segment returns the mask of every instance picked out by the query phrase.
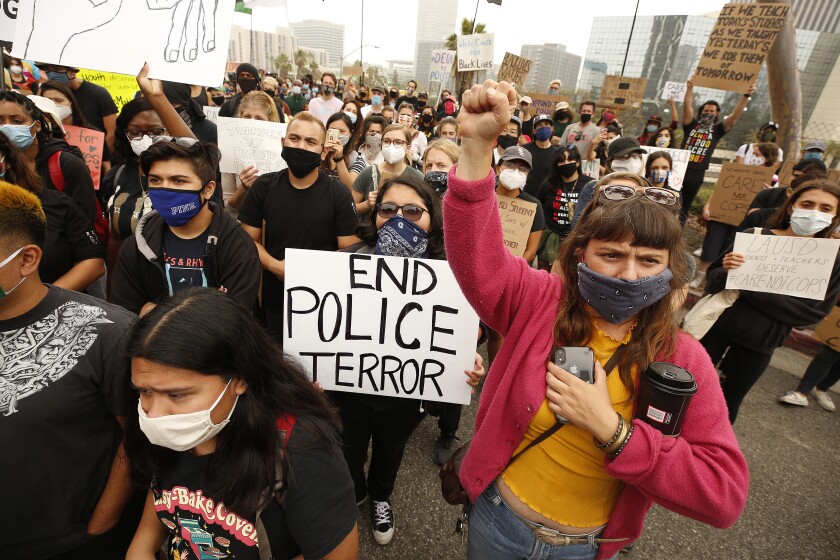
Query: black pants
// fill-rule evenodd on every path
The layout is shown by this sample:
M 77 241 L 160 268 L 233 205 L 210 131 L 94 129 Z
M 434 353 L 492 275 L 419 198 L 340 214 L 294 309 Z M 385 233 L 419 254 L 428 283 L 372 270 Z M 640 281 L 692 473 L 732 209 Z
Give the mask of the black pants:
M 714 325 L 700 342 L 706 350 L 714 364 L 718 365 L 724 377 L 721 381 L 722 390 L 728 407 L 730 423 L 734 423 L 743 399 L 765 371 L 770 362 L 772 355 L 758 352 L 733 342 L 723 335 Z
M 344 455 L 354 482 L 357 503 L 362 500 L 368 493 L 373 501 L 385 501 L 391 497 L 407 441 L 424 417 L 426 412 L 420 412 L 420 401 L 408 399 L 397 399 L 402 401 L 395 406 L 391 402 L 388 407 L 378 408 L 371 404 L 372 399 L 334 392 L 329 395 L 339 407 L 343 426 L 342 439 Z M 367 460 L 368 447 L 372 439 L 371 460 L 367 477 L 365 477 L 364 466 Z
M 462 409 L 462 405 L 451 403 L 441 403 L 439 410 L 438 425 L 441 435 L 446 436 L 454 436 L 458 430 Z
M 695 171 L 688 168 L 683 181 L 683 187 L 681 191 L 681 205 L 680 222 L 684 225 L 687 219 L 691 206 L 703 183 L 705 174 L 705 170 Z
M 799 391 L 805 394 L 810 393 L 815 387 L 822 391 L 827 391 L 836 383 L 840 380 L 840 353 L 824 344 L 818 353 L 808 367 L 797 389 Z

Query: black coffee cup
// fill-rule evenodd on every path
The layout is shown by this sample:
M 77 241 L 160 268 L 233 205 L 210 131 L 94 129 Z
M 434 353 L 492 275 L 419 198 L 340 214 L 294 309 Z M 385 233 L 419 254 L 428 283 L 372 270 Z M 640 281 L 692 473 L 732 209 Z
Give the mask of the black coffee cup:
M 641 377 L 641 382 L 636 411 L 636 417 L 652 426 L 668 436 L 678 436 L 683 418 L 692 397 L 697 392 L 697 384 L 692 374 L 679 366 L 663 362 L 654 362 L 647 367 Z

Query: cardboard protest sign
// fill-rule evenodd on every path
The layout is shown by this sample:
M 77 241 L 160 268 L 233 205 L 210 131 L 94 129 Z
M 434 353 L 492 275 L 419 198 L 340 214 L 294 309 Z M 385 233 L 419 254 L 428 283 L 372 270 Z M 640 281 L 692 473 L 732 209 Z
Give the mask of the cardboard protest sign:
M 350 77 L 355 76 L 361 76 L 363 72 L 363 68 L 360 64 L 356 66 L 344 66 L 342 69 L 341 75 Z
M 429 78 L 429 83 L 436 82 L 443 82 L 448 78 L 455 60 L 456 51 L 448 50 L 432 50 Z
M 796 161 L 792 159 L 784 160 L 782 167 L 778 173 L 778 186 L 785 187 L 785 188 L 790 187 L 793 179 L 794 178 L 792 174 L 794 165 Z M 834 182 L 840 182 L 840 169 L 828 169 L 827 174 L 827 180 Z
M 790 8 L 790 4 L 743 3 L 745 4 L 727 4 L 722 9 L 695 71 L 693 82 L 695 86 L 714 88 L 746 94 L 750 86 L 756 79 L 766 56 L 772 47 L 779 30 L 783 26 Z
M 759 235 L 748 233 L 737 233 L 733 251 L 744 255 L 746 262 L 738 268 L 728 271 L 725 288 L 793 296 L 811 299 L 824 300 L 829 281 L 840 244 L 840 240 L 809 238 L 793 236 Z
M 463 371 L 473 369 L 478 318 L 464 297 L 446 261 L 291 249 L 285 252 L 285 292 L 284 351 L 300 361 L 313 379 L 329 390 L 468 404 L 472 393 Z
M 220 166 L 221 172 L 237 173 L 249 165 L 254 165 L 261 174 L 285 169 L 287 165 L 281 156 L 282 146 L 282 141 L 286 133 L 287 124 L 255 120 L 223 117 L 219 117 L 217 126 L 219 147 L 222 155 Z
M 683 102 L 687 88 L 687 84 L 683 82 L 670 82 L 670 81 L 665 84 L 661 98 L 661 99 L 666 100 L 673 98 L 674 102 Z
M 234 0 L 64 0 L 60 2 L 33 0 L 21 4 L 14 37 L 13 53 L 20 58 L 95 70 L 134 75 L 149 61 L 150 77 L 183 83 L 200 84 L 217 84 L 225 66 L 234 9 Z
M 527 243 L 538 208 L 536 203 L 500 195 L 497 193 L 498 210 L 501 218 L 504 242 L 512 254 L 520 257 L 524 256 Z
M 642 156 L 643 164 L 646 165 L 649 154 L 655 152 L 666 152 L 671 156 L 672 162 L 672 168 L 668 180 L 668 187 L 681 192 L 689 158 L 691 154 L 688 150 L 665 148 L 646 146 L 641 146 L 645 152 Z
M 506 52 L 504 56 L 502 64 L 497 75 L 497 82 L 505 81 L 520 85 L 524 83 L 525 79 L 530 71 L 533 62 L 529 59 Z
M 69 145 L 77 146 L 81 150 L 86 164 L 93 180 L 94 188 L 98 190 L 101 182 L 101 172 L 105 134 L 104 132 L 68 125 L 64 125 L 66 133 L 65 139 Z
M 599 107 L 612 108 L 616 108 L 622 106 L 637 108 L 641 106 L 648 80 L 647 78 L 630 78 L 622 76 L 608 75 L 604 77 L 604 81 L 597 104 Z
M 835 350 L 840 352 L 840 308 L 835 306 L 832 310 L 817 326 L 813 334 L 814 338 L 818 339 Z
M 18 12 L 18 0 L 6 0 L 4 1 L 0 1 L 0 41 L 2 41 L 11 43 L 14 39 L 15 26 Z
M 218 125 L 219 112 L 221 107 L 216 107 L 204 106 L 203 111 L 209 121 L 214 123 Z
M 736 226 L 742 222 L 756 194 L 765 188 L 764 184 L 771 184 L 774 169 L 761 166 L 752 166 L 727 162 L 723 165 L 710 201 L 710 215 L 712 220 Z
M 94 83 L 103 87 L 110 93 L 118 109 L 121 110 L 124 105 L 135 98 L 136 93 L 140 90 L 134 75 L 117 74 L 113 73 L 82 69 L 78 74 L 79 78 Z
M 236 72 L 237 69 L 241 62 L 235 61 L 228 61 L 225 65 L 225 71 L 226 75 L 227 73 Z
M 528 93 L 526 95 L 532 98 L 531 114 L 534 115 L 544 114 L 553 115 L 556 110 L 556 104 L 563 101 L 570 103 L 570 97 L 563 95 L 556 95 L 532 93 Z
M 487 70 L 492 68 L 493 64 L 494 46 L 494 34 L 490 33 L 466 35 L 458 36 L 457 44 L 458 72 Z

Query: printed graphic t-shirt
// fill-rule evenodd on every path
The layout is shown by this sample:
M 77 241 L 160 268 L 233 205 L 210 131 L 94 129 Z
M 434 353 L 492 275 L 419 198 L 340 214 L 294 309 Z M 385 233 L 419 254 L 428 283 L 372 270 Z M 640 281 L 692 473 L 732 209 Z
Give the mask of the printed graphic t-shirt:
M 321 558 L 338 546 L 351 531 L 357 519 L 354 487 L 342 454 L 338 448 L 331 450 L 317 449 L 289 450 L 287 487 L 282 507 L 274 501 L 262 512 L 262 520 L 267 532 L 273 557 L 277 560 L 291 559 L 302 553 L 305 558 Z M 157 488 L 153 488 L 157 516 L 169 532 L 169 559 L 174 560 L 193 559 L 260 560 L 254 513 L 241 514 L 230 510 L 206 491 L 206 471 L 212 455 L 197 456 L 184 452 L 178 454 L 171 468 L 159 478 Z M 294 429 L 292 438 L 305 436 L 299 423 Z
M 683 125 L 684 135 L 682 148 L 690 152 L 687 168 L 689 171 L 704 172 L 708 169 L 712 155 L 718 142 L 727 132 L 723 122 L 713 123 L 706 123 L 693 119 L 689 125 Z
M 552 231 L 561 235 L 566 235 L 570 231 L 573 211 L 578 202 L 579 196 L 585 186 L 594 179 L 586 175 L 580 175 L 577 180 L 569 182 L 564 181 L 561 185 L 551 186 L 548 181 L 543 182 L 537 197 L 542 206 L 546 226 Z
M 191 287 L 207 287 L 208 283 L 203 270 L 203 257 L 205 252 L 208 235 L 207 231 L 193 239 L 183 239 L 177 236 L 167 227 L 164 233 L 163 253 L 167 287 L 170 296 L 179 291 Z

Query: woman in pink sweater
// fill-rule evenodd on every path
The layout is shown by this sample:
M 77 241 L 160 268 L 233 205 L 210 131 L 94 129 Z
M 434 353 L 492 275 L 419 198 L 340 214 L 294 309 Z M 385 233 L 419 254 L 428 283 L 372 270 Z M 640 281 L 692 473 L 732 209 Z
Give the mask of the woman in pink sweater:
M 640 536 L 645 514 L 653 502 L 691 518 L 722 528 L 734 525 L 746 504 L 749 477 L 747 466 L 730 425 L 717 374 L 701 345 L 678 329 L 671 315 L 672 300 L 686 279 L 687 269 L 679 224 L 671 211 L 641 194 L 625 200 L 605 199 L 575 227 L 557 257 L 564 263 L 561 276 L 535 270 L 506 250 L 493 192 L 492 145 L 509 121 L 509 108 L 516 100 L 510 84 L 487 81 L 464 94 L 459 120 L 463 141 L 460 163 L 450 171 L 448 194 L 444 199 L 446 251 L 459 285 L 483 321 L 505 336 L 505 343 L 491 368 L 482 392 L 472 444 L 460 470 L 461 482 L 474 504 L 470 512 L 468 558 L 486 560 L 519 557 L 609 559 Z M 698 390 L 685 412 L 680 436 L 668 437 L 644 422 L 633 420 L 640 372 L 652 361 L 668 361 L 693 373 Z M 594 384 L 588 384 L 546 360 L 557 346 L 591 346 L 602 364 L 623 344 L 616 369 L 610 377 L 597 363 Z M 565 427 L 538 444 L 527 447 L 555 424 L 555 414 L 569 420 Z M 629 297 L 632 307 L 612 295 L 618 291 Z M 510 458 L 527 448 L 513 463 Z

